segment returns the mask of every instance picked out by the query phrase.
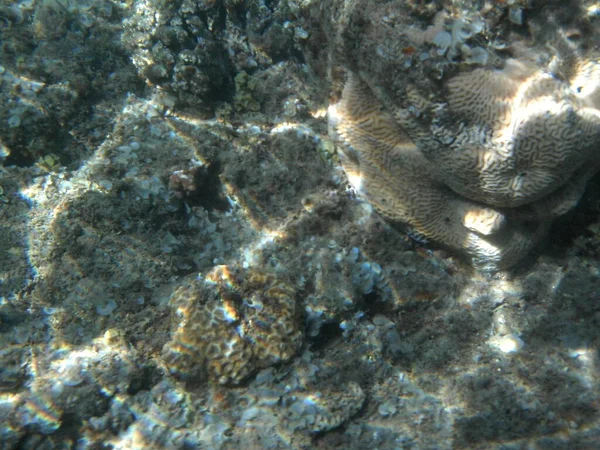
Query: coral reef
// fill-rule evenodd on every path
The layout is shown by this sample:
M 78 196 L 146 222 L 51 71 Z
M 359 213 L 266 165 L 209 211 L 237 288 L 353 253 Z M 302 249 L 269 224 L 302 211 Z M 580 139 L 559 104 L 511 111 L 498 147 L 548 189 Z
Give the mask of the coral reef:
M 579 192 L 595 169 L 590 147 L 581 146 L 583 165 L 571 154 L 564 180 L 555 161 L 536 160 L 562 187 L 558 191 L 498 174 L 511 191 L 482 176 L 465 142 L 482 138 L 486 159 L 500 150 L 501 138 L 519 142 L 519 153 L 535 159 L 522 135 L 545 123 L 528 115 L 531 109 L 549 105 L 557 127 L 565 115 L 587 135 L 595 125 L 597 70 L 593 53 L 600 42 L 600 10 L 593 0 L 432 1 L 278 0 L 13 0 L 0 4 L 0 182 L 0 448 L 8 450 L 97 449 L 157 450 L 162 449 L 437 449 L 596 448 L 600 437 L 598 354 L 600 336 L 600 179 L 592 177 L 580 201 Z M 415 164 L 414 174 L 397 168 L 422 189 L 406 198 L 427 204 L 444 191 L 457 222 L 480 239 L 473 245 L 502 244 L 487 260 L 517 261 L 552 217 L 551 237 L 527 263 L 511 271 L 481 272 L 414 230 L 404 233 L 375 211 L 386 212 L 385 197 L 364 201 L 350 185 L 343 166 L 389 177 L 364 177 L 365 185 L 394 198 L 400 183 L 392 169 L 401 162 Z M 339 137 L 369 145 L 336 152 L 325 117 L 329 103 L 337 104 Z M 510 126 L 504 136 L 483 132 L 502 129 L 488 114 L 499 107 Z M 459 174 L 445 169 L 448 153 L 461 154 Z M 402 147 L 395 160 L 380 159 L 393 145 Z M 499 159 L 504 168 L 518 167 L 522 160 Z M 538 198 L 523 205 L 510 192 Z M 397 209 L 419 218 L 419 202 L 414 209 Z
M 493 51 L 478 47 L 466 57 L 465 42 L 484 28 L 481 19 L 456 19 L 450 32 L 444 32 L 443 16 L 433 28 L 439 30 L 431 41 L 431 45 L 443 45 L 444 51 L 433 53 L 439 59 L 450 46 L 446 57 L 450 75 L 440 74 L 443 90 L 433 90 L 407 73 L 419 70 L 414 61 L 404 57 L 406 78 L 403 87 L 381 84 L 383 80 L 371 67 L 388 72 L 399 63 L 382 51 L 367 55 L 341 55 L 338 61 L 348 72 L 340 100 L 329 108 L 330 131 L 342 149 L 342 161 L 351 182 L 387 218 L 409 224 L 417 233 L 453 248 L 466 250 L 476 264 L 486 268 L 507 267 L 521 260 L 539 240 L 552 219 L 572 209 L 578 202 L 588 181 L 600 168 L 596 152 L 600 139 L 600 62 L 596 51 L 585 51 L 585 45 L 573 42 L 560 30 L 542 40 L 540 30 L 533 30 L 538 42 L 514 42 L 512 58 L 496 53 L 495 60 L 503 69 L 462 67 L 453 60 L 464 58 L 470 66 L 473 52 Z M 422 61 L 428 61 L 426 30 L 422 38 L 413 28 L 406 32 L 389 23 L 389 9 L 372 7 L 373 20 L 390 34 L 396 33 L 395 41 L 425 46 L 410 51 L 420 53 Z M 363 13 L 363 4 L 357 1 L 346 13 L 356 22 Z M 371 38 L 387 33 L 370 24 L 360 31 Z M 540 29 L 546 30 L 555 24 L 540 21 Z M 455 49 L 458 38 L 462 43 L 462 58 Z M 347 30 L 343 36 L 350 39 L 356 31 Z M 477 63 L 487 66 L 487 57 Z

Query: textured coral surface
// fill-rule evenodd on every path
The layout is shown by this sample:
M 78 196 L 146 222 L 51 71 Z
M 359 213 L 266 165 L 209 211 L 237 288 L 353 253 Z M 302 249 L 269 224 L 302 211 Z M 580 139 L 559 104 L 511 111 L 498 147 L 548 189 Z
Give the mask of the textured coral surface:
M 165 360 L 169 371 L 188 379 L 196 378 L 204 372 L 211 378 L 222 384 L 239 384 L 257 369 L 288 361 L 299 349 L 302 343 L 301 315 L 298 308 L 295 289 L 271 275 L 253 271 L 234 274 L 226 265 L 217 268 L 206 278 L 208 286 L 204 288 L 196 282 L 189 286 L 183 286 L 174 293 L 170 302 L 176 311 L 177 326 L 172 339 L 165 348 Z
M 597 152 L 600 144 L 600 59 L 596 50 L 586 50 L 586 43 L 573 41 L 553 22 L 541 21 L 540 27 L 551 37 L 543 36 L 540 30 L 532 31 L 533 38 L 522 38 L 498 53 L 491 45 L 486 51 L 495 52 L 494 67 L 486 60 L 465 65 L 460 56 L 447 54 L 448 72 L 439 75 L 440 88 L 434 92 L 429 86 L 420 86 L 407 73 L 420 70 L 407 58 L 403 90 L 394 89 L 394 95 L 387 95 L 393 84 L 381 86 L 380 71 L 392 70 L 399 64 L 381 52 L 363 56 L 351 50 L 336 61 L 347 74 L 340 100 L 329 108 L 330 131 L 341 147 L 344 167 L 355 187 L 387 218 L 409 224 L 419 234 L 456 249 L 464 249 L 476 263 L 487 267 L 510 266 L 524 257 L 539 240 L 552 219 L 569 211 L 578 203 L 588 181 L 600 168 Z M 381 15 L 391 13 L 382 6 L 373 20 L 358 30 L 344 30 L 345 39 L 362 40 L 351 33 L 382 34 L 381 30 L 371 31 Z M 380 25 L 401 42 L 418 41 L 414 31 L 384 22 Z M 354 22 L 361 13 L 361 3 L 357 2 L 345 12 Z M 444 33 L 442 25 L 455 30 L 456 19 L 441 19 L 436 37 Z M 487 38 L 498 39 L 499 30 L 488 29 Z M 424 50 L 420 57 L 423 67 L 431 57 Z M 436 46 L 435 36 L 429 46 Z M 385 105 L 379 100 L 386 96 Z

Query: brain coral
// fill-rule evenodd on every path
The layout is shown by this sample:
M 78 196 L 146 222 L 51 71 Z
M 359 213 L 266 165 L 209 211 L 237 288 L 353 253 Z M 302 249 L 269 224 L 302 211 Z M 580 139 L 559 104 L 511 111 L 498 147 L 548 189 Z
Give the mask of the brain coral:
M 447 82 L 447 103 L 439 108 L 435 105 L 425 105 L 432 121 L 424 126 L 428 133 L 414 133 L 413 137 L 428 160 L 433 163 L 436 175 L 455 192 L 472 200 L 498 207 L 515 207 L 534 202 L 549 195 L 569 181 L 578 170 L 595 162 L 600 133 L 600 101 L 596 98 L 600 81 L 600 67 L 595 55 L 583 55 L 579 58 L 570 60 L 570 66 L 566 68 L 569 79 L 548 71 L 550 67 L 538 67 L 533 61 L 509 59 L 502 70 L 478 69 L 458 74 Z M 418 122 L 418 118 L 400 114 Z M 408 124 L 407 130 L 415 129 Z
M 206 376 L 223 384 L 238 384 L 257 369 L 289 360 L 298 350 L 302 344 L 301 309 L 296 302 L 296 292 L 291 286 L 272 275 L 255 270 L 236 271 L 226 266 L 219 266 L 202 280 L 197 280 L 176 290 L 170 301 L 175 310 L 176 326 L 172 338 L 163 351 L 164 363 L 172 373 L 188 379 Z
M 419 44 L 414 42 L 415 31 L 403 32 L 399 24 L 390 24 L 391 11 L 367 6 L 370 22 L 364 22 L 364 13 L 346 7 L 352 26 L 338 33 L 353 43 L 336 55 L 339 73 L 345 73 L 345 80 L 340 98 L 328 108 L 330 133 L 340 146 L 342 163 L 351 183 L 388 219 L 407 224 L 419 233 L 444 245 L 465 251 L 477 265 L 486 268 L 507 267 L 519 261 L 544 235 L 552 219 L 568 211 L 578 202 L 588 181 L 600 168 L 600 69 L 599 54 L 569 40 L 565 33 L 553 32 L 551 38 L 516 43 L 507 56 L 497 55 L 489 60 L 498 66 L 475 67 L 441 57 L 425 39 Z M 446 67 L 449 74 L 434 83 L 428 70 L 434 67 Z M 409 55 L 397 50 L 397 45 L 412 49 Z M 369 53 L 353 50 L 362 47 L 376 49 Z

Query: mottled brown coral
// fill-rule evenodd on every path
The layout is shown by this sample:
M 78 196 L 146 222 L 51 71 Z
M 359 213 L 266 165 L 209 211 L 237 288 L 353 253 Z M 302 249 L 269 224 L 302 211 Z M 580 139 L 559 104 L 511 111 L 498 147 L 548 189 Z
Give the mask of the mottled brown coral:
M 300 328 L 300 310 L 296 304 L 296 292 L 290 285 L 276 278 L 272 275 L 257 271 L 250 271 L 243 281 L 241 292 L 245 299 L 244 304 L 244 319 L 241 326 L 241 331 L 252 347 L 259 366 L 264 367 L 288 360 L 296 353 L 302 341 L 302 332 Z
M 241 382 L 257 369 L 289 360 L 302 345 L 301 308 L 297 307 L 295 290 L 289 285 L 270 274 L 254 270 L 236 272 L 225 266 L 219 266 L 204 278 L 178 289 L 171 298 L 171 303 L 175 310 L 177 325 L 172 338 L 163 351 L 165 364 L 172 373 L 187 378 L 200 378 L 204 375 L 223 384 Z

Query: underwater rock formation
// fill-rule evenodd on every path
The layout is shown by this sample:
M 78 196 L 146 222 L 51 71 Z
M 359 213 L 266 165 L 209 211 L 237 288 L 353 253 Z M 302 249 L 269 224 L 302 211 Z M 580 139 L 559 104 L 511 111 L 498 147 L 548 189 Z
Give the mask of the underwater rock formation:
M 466 251 L 476 265 L 486 268 L 508 267 L 520 261 L 543 236 L 551 220 L 575 207 L 585 189 L 586 183 L 600 168 L 596 152 L 600 142 L 600 56 L 577 36 L 543 19 L 533 20 L 529 36 L 517 35 L 505 24 L 496 30 L 484 28 L 488 22 L 473 14 L 453 17 L 439 12 L 430 27 L 419 30 L 404 21 L 393 6 L 368 6 L 359 1 L 339 8 L 338 13 L 347 16 L 334 39 L 341 47 L 333 57 L 334 72 L 346 74 L 340 99 L 329 108 L 329 131 L 340 146 L 342 163 L 350 181 L 385 218 L 410 225 L 418 233 L 449 247 Z M 478 55 L 485 51 L 486 57 L 473 59 L 473 46 L 485 37 L 489 48 L 476 47 Z M 497 43 L 502 36 L 508 39 L 502 47 Z M 447 49 L 460 47 L 462 53 Z

